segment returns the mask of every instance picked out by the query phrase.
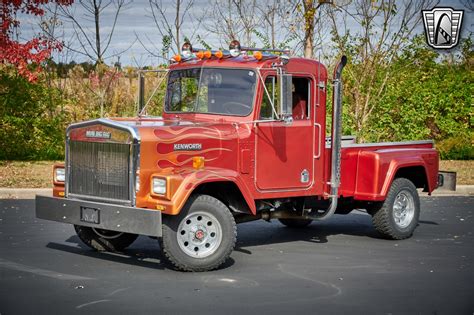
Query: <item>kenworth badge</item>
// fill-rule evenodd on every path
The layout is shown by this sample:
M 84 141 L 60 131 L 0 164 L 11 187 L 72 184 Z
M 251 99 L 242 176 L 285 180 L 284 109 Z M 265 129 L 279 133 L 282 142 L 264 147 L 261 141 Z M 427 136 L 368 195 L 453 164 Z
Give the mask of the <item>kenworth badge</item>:
M 188 144 L 174 144 L 174 151 L 197 151 L 202 149 L 202 144 L 200 143 L 190 143 Z

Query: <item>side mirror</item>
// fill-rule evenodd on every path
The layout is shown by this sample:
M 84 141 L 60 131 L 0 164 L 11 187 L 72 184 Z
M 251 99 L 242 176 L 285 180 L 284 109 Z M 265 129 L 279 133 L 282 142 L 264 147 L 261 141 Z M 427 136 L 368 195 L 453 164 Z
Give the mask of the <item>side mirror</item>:
M 280 110 L 281 118 L 286 121 L 291 121 L 292 117 L 293 109 L 293 102 L 292 97 L 293 93 L 292 88 L 292 74 L 280 74 L 278 81 L 280 85 L 279 87 L 280 95 Z

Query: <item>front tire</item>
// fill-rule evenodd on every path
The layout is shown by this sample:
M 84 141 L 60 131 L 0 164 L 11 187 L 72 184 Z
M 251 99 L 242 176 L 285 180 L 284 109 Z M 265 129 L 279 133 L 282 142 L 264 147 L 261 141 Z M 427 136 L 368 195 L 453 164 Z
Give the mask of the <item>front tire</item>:
M 161 242 L 164 255 L 167 259 L 176 269 L 184 271 L 207 271 L 215 269 L 222 265 L 228 258 L 234 248 L 236 241 L 236 224 L 233 216 L 228 207 L 217 199 L 208 195 L 193 195 L 188 201 L 181 211 L 179 215 L 163 217 L 163 223 L 162 238 Z
M 418 193 L 414 184 L 409 180 L 405 178 L 398 178 L 393 181 L 386 198 L 381 208 L 373 212 L 373 223 L 376 229 L 386 238 L 397 240 L 405 239 L 411 237 L 418 223 L 420 212 L 420 203 Z
M 118 252 L 122 251 L 129 246 L 137 239 L 138 235 L 121 232 L 99 229 L 89 227 L 74 225 L 75 230 L 78 236 L 83 243 L 89 247 L 98 251 Z

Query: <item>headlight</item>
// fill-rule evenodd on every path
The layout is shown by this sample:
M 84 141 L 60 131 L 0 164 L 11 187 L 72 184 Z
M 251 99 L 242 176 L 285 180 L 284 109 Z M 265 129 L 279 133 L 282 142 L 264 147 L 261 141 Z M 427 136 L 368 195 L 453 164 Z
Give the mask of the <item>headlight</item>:
M 64 182 L 65 180 L 65 169 L 63 168 L 55 168 L 55 181 L 58 182 Z
M 153 185 L 152 189 L 154 194 L 165 195 L 166 193 L 166 179 L 158 178 L 153 178 L 152 185 L 153 183 Z

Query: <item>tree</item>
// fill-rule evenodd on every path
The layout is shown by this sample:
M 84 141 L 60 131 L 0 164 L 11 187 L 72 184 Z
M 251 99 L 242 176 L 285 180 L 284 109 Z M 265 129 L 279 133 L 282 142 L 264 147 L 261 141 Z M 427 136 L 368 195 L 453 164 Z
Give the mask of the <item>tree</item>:
M 348 56 L 349 61 L 345 77 L 345 100 L 347 104 L 346 108 L 350 118 L 346 126 L 354 131 L 360 140 L 364 140 L 371 133 L 370 128 L 366 128 L 372 113 L 376 110 L 380 103 L 379 99 L 383 95 L 388 81 L 393 73 L 393 68 L 389 66 L 396 61 L 402 51 L 409 45 L 421 18 L 421 9 L 431 8 L 436 0 L 408 0 L 404 1 L 390 0 L 372 1 L 356 0 L 346 5 L 336 6 L 328 10 L 329 17 L 332 28 L 331 32 L 336 54 L 344 54 Z
M 199 18 L 205 30 L 218 39 L 221 47 L 227 47 L 230 42 L 235 39 L 239 40 L 243 46 L 251 47 L 258 46 L 262 46 L 265 48 L 287 48 L 290 43 L 295 37 L 295 29 L 290 10 L 287 1 L 277 0 L 262 1 L 248 0 L 209 0 L 208 7 Z
M 109 53 L 119 16 L 123 9 L 129 5 L 132 0 L 78 0 L 78 7 L 79 5 L 84 13 L 81 17 L 74 9 L 67 7 L 59 7 L 57 11 L 49 10 L 54 16 L 58 16 L 73 27 L 73 40 L 66 43 L 63 41 L 64 47 L 71 51 L 87 57 L 94 63 L 94 70 L 89 73 L 89 81 L 82 82 L 84 88 L 88 89 L 93 93 L 95 102 L 98 108 L 97 112 L 101 117 L 105 116 L 107 104 L 110 100 L 109 95 L 112 89 L 121 75 L 120 70 L 116 67 L 108 67 L 105 63 L 106 59 L 118 56 L 129 49 L 135 43 L 130 43 L 129 47 L 119 52 Z M 57 38 L 53 28 L 43 27 L 43 31 L 52 38 Z M 112 18 L 108 20 L 103 17 L 106 12 L 111 12 Z M 88 22 L 92 22 L 93 26 L 89 28 Z M 108 24 L 104 27 L 104 21 Z
M 243 46 L 253 46 L 255 45 L 253 36 L 261 20 L 257 6 L 257 1 L 253 0 L 209 0 L 207 8 L 199 18 L 200 22 L 203 26 L 204 30 L 210 33 L 213 37 L 217 38 L 222 47 L 227 47 L 230 42 L 235 39 L 239 40 Z M 266 5 L 266 2 L 261 4 Z
M 289 49 L 293 41 L 297 38 L 297 34 L 295 24 L 294 17 L 287 2 L 279 0 L 268 0 L 270 1 L 260 3 L 258 1 L 256 7 L 259 21 L 257 26 L 254 31 L 255 35 L 262 41 L 264 48 L 283 49 Z
M 74 41 L 63 44 L 67 49 L 87 57 L 92 60 L 95 64 L 105 63 L 105 59 L 118 56 L 129 49 L 134 43 L 130 43 L 129 47 L 119 52 L 112 53 L 108 53 L 112 40 L 120 13 L 127 5 L 131 3 L 131 0 L 79 0 L 77 5 L 81 7 L 84 13 L 81 20 L 75 10 L 69 7 L 60 7 L 58 15 L 72 26 Z M 104 28 L 103 21 L 104 10 L 112 11 L 112 18 L 109 20 L 105 20 L 108 25 Z M 85 21 L 89 21 L 93 22 L 93 27 L 89 28 Z M 56 38 L 54 34 L 48 33 L 51 37 Z
M 303 10 L 304 24 L 304 58 L 313 58 L 314 45 L 314 36 L 316 20 L 316 13 L 320 5 L 317 1 L 313 0 L 303 0 L 303 6 L 304 12 Z
M 175 53 L 179 53 L 181 49 L 182 39 L 185 37 L 182 31 L 185 20 L 192 21 L 191 10 L 194 4 L 194 0 L 175 0 L 171 5 L 174 14 L 168 14 L 168 10 L 169 8 L 164 5 L 162 0 L 149 0 L 149 3 L 153 21 L 162 38 L 163 48 L 163 54 L 165 49 L 170 49 Z M 192 39 L 194 37 L 195 30 L 193 34 L 188 34 L 188 39 Z M 148 50 L 152 55 L 157 56 L 157 53 L 152 53 Z M 153 42 L 149 39 L 148 39 L 151 44 Z M 159 49 L 155 49 L 155 51 L 160 51 Z M 175 18 L 170 18 L 171 15 Z M 198 27 L 193 28 L 196 30 Z
M 37 36 L 30 39 L 25 42 L 19 42 L 18 37 L 20 26 L 19 13 L 37 16 L 41 16 L 45 14 L 44 7 L 48 2 L 53 2 L 65 7 L 71 4 L 73 0 L 28 0 L 24 1 L 4 0 L 0 8 L 1 25 L 0 26 L 0 61 L 2 64 L 11 65 L 15 67 L 20 75 L 24 76 L 30 81 L 36 81 L 38 72 L 42 69 L 39 64 L 48 58 L 53 50 L 61 48 L 61 44 L 57 41 L 51 40 L 41 36 Z

